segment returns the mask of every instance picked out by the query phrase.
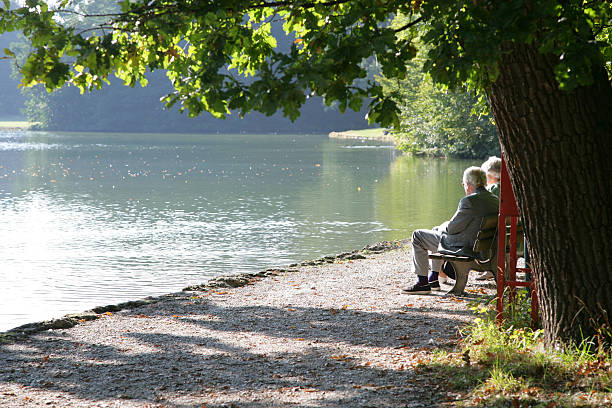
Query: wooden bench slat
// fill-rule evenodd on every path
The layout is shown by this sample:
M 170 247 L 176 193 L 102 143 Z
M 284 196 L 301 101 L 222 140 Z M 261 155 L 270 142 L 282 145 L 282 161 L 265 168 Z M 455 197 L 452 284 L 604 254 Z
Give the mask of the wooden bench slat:
M 471 262 L 474 258 L 467 256 L 452 255 L 448 254 L 436 253 L 432 253 L 434 254 L 429 254 L 429 258 L 434 259 L 445 260 L 461 262 Z

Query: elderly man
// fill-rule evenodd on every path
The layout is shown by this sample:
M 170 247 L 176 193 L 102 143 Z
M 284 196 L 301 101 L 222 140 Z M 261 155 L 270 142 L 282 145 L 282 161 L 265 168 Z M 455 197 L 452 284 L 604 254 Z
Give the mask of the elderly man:
M 500 191 L 501 166 L 502 162 L 501 159 L 495 156 L 491 156 L 482 164 L 481 169 L 486 173 L 487 181 L 487 189 L 497 197 L 499 197 Z
M 486 174 L 480 167 L 470 167 L 464 171 L 462 183 L 466 196 L 460 200 L 457 211 L 450 220 L 431 230 L 421 229 L 414 231 L 412 237 L 414 271 L 418 278 L 418 282 L 413 286 L 402 290 L 409 294 L 426 294 L 439 287 L 438 274 L 440 267 L 440 261 L 433 261 L 429 272 L 430 264 L 428 256 L 428 251 L 435 252 L 440 248 L 448 251 L 452 251 L 459 254 L 463 252 L 472 254 L 472 249 L 483 217 L 492 214 L 498 214 L 498 198 L 485 188 L 486 182 Z

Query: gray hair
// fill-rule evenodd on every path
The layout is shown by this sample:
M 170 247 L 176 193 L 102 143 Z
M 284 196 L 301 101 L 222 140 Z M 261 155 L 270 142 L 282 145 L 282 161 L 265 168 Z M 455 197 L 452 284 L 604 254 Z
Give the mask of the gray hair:
M 477 188 L 485 186 L 487 181 L 486 178 L 486 173 L 479 167 L 473 166 L 466 169 L 463 174 L 463 182 L 471 185 Z
M 495 156 L 491 156 L 483 163 L 481 167 L 483 171 L 495 178 L 500 179 L 501 175 L 501 166 L 502 162 L 501 159 Z

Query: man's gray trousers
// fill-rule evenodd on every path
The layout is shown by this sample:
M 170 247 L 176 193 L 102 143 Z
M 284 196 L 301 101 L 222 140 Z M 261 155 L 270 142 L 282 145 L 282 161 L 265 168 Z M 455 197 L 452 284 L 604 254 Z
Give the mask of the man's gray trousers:
M 442 237 L 442 233 L 438 231 L 425 229 L 418 229 L 413 232 L 412 239 L 414 272 L 420 276 L 428 276 L 430 268 L 430 261 L 428 257 L 429 251 L 433 252 L 437 252 L 438 246 Z M 439 272 L 442 261 L 440 260 L 431 260 L 431 271 Z

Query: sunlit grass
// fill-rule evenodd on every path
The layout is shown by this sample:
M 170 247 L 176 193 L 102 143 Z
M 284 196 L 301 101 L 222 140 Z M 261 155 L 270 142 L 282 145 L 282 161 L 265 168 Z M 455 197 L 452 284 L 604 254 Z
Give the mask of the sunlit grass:
M 447 392 L 460 393 L 455 402 L 459 406 L 472 407 L 517 406 L 565 407 L 584 406 L 603 407 L 612 406 L 612 353 L 598 348 L 592 343 L 586 342 L 581 345 L 562 349 L 551 349 L 544 346 L 541 330 L 533 330 L 527 326 L 528 322 L 524 317 L 529 315 L 527 296 L 521 295 L 517 307 L 501 327 L 496 324 L 493 302 L 486 304 L 475 304 L 473 308 L 478 316 L 471 324 L 463 329 L 464 338 L 455 352 L 435 352 L 430 361 L 421 365 L 419 369 L 427 372 L 448 386 Z
M 520 379 L 516 379 L 513 374 L 509 371 L 505 369 L 498 364 L 495 364 L 489 372 L 491 376 L 485 381 L 484 385 L 492 388 L 504 394 L 515 392 L 520 390 L 524 385 Z
M 359 137 L 370 138 L 375 138 L 380 137 L 384 135 L 384 129 L 382 128 L 374 128 L 370 129 L 354 130 L 348 131 L 353 134 L 354 134 Z

